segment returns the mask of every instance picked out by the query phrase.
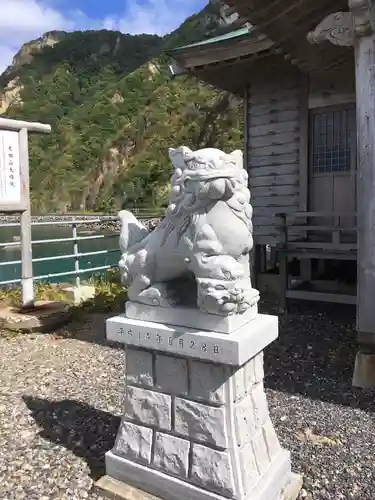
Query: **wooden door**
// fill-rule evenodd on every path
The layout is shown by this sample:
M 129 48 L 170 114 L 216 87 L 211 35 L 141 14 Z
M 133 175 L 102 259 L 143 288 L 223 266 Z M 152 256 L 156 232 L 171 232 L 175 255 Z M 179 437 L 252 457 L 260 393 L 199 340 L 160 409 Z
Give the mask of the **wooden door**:
M 354 103 L 339 106 L 316 109 L 310 111 L 309 198 L 309 210 L 313 212 L 322 212 L 348 214 L 355 213 L 356 207 L 356 116 Z M 355 216 L 342 216 L 339 223 L 343 227 L 353 227 L 355 223 Z M 320 218 L 313 221 L 313 225 L 332 225 L 334 219 L 329 218 Z

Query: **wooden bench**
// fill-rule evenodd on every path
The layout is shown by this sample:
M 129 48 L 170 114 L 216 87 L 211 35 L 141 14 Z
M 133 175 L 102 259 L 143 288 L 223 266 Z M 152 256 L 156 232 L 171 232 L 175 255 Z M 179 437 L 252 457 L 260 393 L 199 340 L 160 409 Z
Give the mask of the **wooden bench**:
M 280 243 L 277 248 L 279 265 L 279 271 L 281 283 L 280 290 L 280 309 L 287 310 L 287 298 L 352 304 L 356 304 L 356 297 L 355 290 L 348 290 L 344 293 L 328 291 L 323 289 L 327 282 L 312 279 L 311 272 L 311 259 L 332 260 L 357 260 L 357 254 L 356 227 L 340 224 L 343 218 L 356 220 L 356 214 L 350 213 L 304 212 L 298 212 L 289 214 L 281 213 L 275 214 L 280 220 L 278 227 L 280 234 Z M 288 270 L 288 261 L 292 258 L 300 260 L 301 276 L 300 284 L 293 286 Z M 332 220 L 332 225 L 318 224 L 323 218 Z M 299 222 L 302 218 L 306 223 Z M 294 232 L 294 238 L 289 237 Z M 313 224 L 308 222 L 314 219 Z

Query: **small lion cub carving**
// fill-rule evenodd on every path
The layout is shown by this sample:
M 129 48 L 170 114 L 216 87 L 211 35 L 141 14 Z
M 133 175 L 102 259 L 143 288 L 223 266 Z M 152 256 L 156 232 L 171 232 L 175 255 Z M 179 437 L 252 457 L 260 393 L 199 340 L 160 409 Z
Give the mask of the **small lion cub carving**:
M 169 205 L 164 218 L 151 233 L 129 211 L 121 211 L 119 215 L 122 223 L 120 238 L 121 258 L 119 265 L 123 284 L 128 287 L 129 300 L 145 304 L 166 307 L 186 304 L 187 289 L 191 290 L 196 305 L 204 312 L 224 316 L 243 313 L 258 300 L 258 294 L 251 286 L 249 266 L 249 253 L 253 246 L 250 197 L 247 172 L 243 167 L 243 159 L 241 150 L 226 154 L 217 149 L 206 148 L 194 152 L 183 146 L 176 149 L 169 149 L 169 155 L 174 167 Z

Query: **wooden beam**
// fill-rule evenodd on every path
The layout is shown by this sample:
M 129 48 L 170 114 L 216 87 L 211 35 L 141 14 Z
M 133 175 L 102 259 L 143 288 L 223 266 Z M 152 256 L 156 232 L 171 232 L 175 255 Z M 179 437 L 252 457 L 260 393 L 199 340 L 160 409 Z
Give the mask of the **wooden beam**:
M 264 33 L 275 42 L 275 47 L 281 49 L 282 53 L 290 53 L 297 62 L 298 67 L 303 71 L 310 73 L 317 71 L 322 71 L 343 53 L 343 49 L 309 47 L 306 37 L 307 32 L 322 19 L 333 12 L 347 9 L 347 0 L 306 0 L 306 3 L 301 0 L 229 0 L 231 4 L 236 6 L 237 11 L 243 16 L 247 17 L 253 25 L 257 26 L 258 30 Z M 348 52 L 345 56 L 349 59 L 353 56 Z
M 353 251 L 335 251 L 302 249 L 295 249 L 289 248 L 285 250 L 283 249 L 279 250 L 280 253 L 286 253 L 289 258 L 309 258 L 329 260 L 357 260 L 357 253 Z M 293 244 L 293 242 L 290 243 Z
M 299 171 L 300 209 L 302 211 L 306 211 L 308 207 L 308 159 L 309 115 L 309 80 L 307 75 L 301 75 L 301 84 L 300 107 L 300 167 Z
M 238 59 L 242 57 L 248 57 L 255 54 L 269 50 L 274 46 L 274 42 L 264 35 L 252 36 L 249 34 L 240 38 L 235 38 L 219 43 L 205 44 L 188 47 L 179 51 L 172 51 L 167 53 L 184 68 L 188 70 L 201 66 L 205 66 L 230 60 Z
M 291 299 L 308 300 L 314 301 L 335 303 L 346 304 L 356 304 L 356 299 L 355 295 L 341 294 L 337 293 L 319 292 L 315 292 L 304 290 L 286 290 L 286 297 Z
M 244 98 L 243 102 L 244 122 L 244 165 L 247 172 L 249 171 L 248 151 L 249 139 L 249 92 L 250 92 L 248 84 L 244 84 Z

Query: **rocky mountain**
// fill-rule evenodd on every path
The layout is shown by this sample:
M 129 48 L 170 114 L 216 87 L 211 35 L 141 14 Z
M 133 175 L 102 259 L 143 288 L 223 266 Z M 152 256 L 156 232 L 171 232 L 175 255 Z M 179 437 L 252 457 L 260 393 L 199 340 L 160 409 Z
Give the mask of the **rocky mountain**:
M 46 47 L 52 47 L 63 39 L 67 34 L 66 32 L 58 31 L 46 32 L 42 37 L 24 44 L 14 57 L 11 64 L 0 77 L 0 112 L 1 114 L 5 113 L 12 104 L 21 102 L 21 98 L 20 94 L 23 87 L 21 82 L 16 73 L 24 66 L 32 63 L 34 54 L 41 51 Z
M 232 28 L 230 24 L 240 22 L 238 16 L 217 0 L 212 0 L 203 11 L 187 19 L 176 31 L 162 38 L 155 35 L 126 35 L 115 31 L 49 32 L 39 39 L 24 45 L 14 59 L 12 64 L 0 78 L 0 112 L 6 116 L 51 124 L 53 132 L 46 136 L 35 135 L 30 138 L 30 166 L 32 205 L 35 213 L 84 210 L 112 212 L 124 206 L 131 208 L 158 208 L 164 205 L 169 188 L 170 166 L 167 156 L 167 148 L 184 144 L 193 148 L 206 147 L 217 147 L 228 150 L 242 146 L 242 116 L 241 103 L 228 94 L 220 92 L 185 75 L 172 80 L 168 68 L 168 59 L 164 54 L 165 49 L 197 41 Z

